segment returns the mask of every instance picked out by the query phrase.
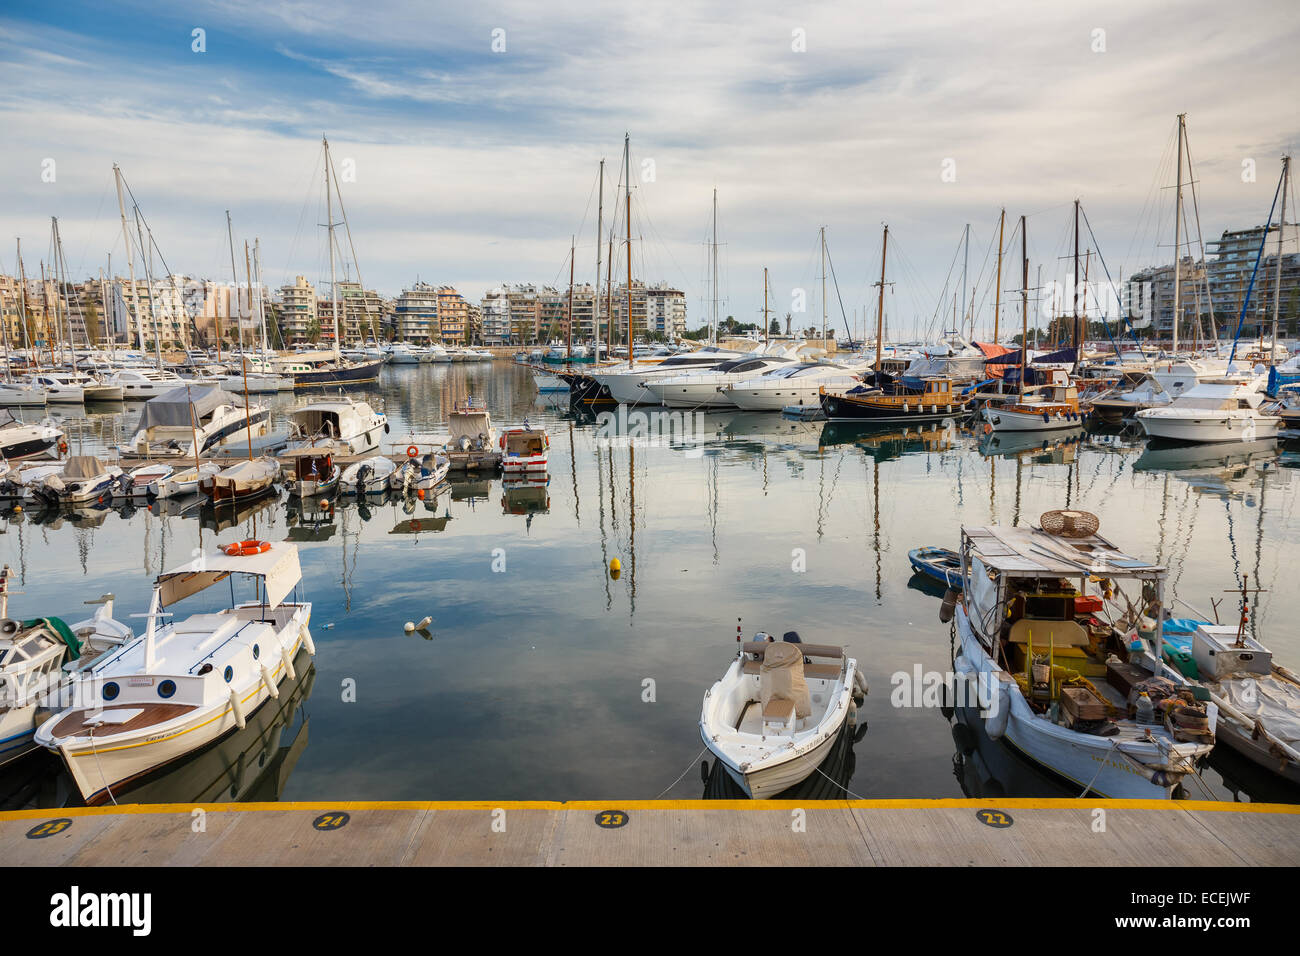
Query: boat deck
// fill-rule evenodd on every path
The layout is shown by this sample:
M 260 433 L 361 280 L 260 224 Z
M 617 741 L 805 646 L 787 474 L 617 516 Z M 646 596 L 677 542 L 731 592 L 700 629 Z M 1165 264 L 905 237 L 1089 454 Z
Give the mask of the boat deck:
M 1300 856 L 1300 807 L 1265 804 L 1047 799 L 794 801 L 471 802 L 207 804 L 204 832 L 194 832 L 195 805 L 133 805 L 0 813 L 0 852 L 9 866 L 250 865 L 274 866 L 575 865 L 953 866 L 1151 866 L 1154 846 L 1164 867 L 1293 865 Z M 796 808 L 806 816 L 802 830 L 790 824 Z M 1105 828 L 1096 828 L 1096 810 L 1105 810 Z

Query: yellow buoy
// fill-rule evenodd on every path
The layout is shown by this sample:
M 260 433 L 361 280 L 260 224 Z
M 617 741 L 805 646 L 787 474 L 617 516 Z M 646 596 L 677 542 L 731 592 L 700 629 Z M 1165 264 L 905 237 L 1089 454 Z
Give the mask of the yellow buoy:
M 21 505 L 16 505 L 13 509 L 15 513 L 20 513 L 24 510 L 23 509 Z
M 611 573 L 618 573 L 621 569 L 621 564 L 618 558 L 612 558 L 609 564 L 609 569 Z

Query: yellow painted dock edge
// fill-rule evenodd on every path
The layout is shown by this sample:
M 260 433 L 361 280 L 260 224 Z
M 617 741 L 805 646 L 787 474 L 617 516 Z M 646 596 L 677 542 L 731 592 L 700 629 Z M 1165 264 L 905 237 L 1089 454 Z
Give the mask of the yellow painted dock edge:
M 764 800 L 648 800 L 622 801 L 615 798 L 601 801 L 370 801 L 191 804 L 124 804 L 119 806 L 54 808 L 0 812 L 0 821 L 115 815 L 189 813 L 198 807 L 207 812 L 363 811 L 372 810 L 481 811 L 521 809 L 600 812 L 608 809 L 645 811 L 736 810 L 755 811 L 801 809 L 860 809 L 913 810 L 965 808 L 1032 809 L 1098 808 L 1300 815 L 1300 805 L 1214 801 L 1179 801 L 1124 799 L 1032 798 L 829 800 Z

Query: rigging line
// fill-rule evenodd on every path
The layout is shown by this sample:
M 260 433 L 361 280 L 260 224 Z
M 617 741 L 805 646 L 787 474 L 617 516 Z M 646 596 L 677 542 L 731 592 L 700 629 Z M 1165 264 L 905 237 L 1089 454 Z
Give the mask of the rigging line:
M 1187 156 L 1188 166 L 1188 175 L 1191 187 L 1194 216 L 1197 233 L 1197 240 L 1200 251 L 1201 270 L 1208 304 L 1211 333 L 1217 341 L 1217 329 L 1214 319 L 1214 310 L 1212 296 L 1212 287 L 1210 282 L 1208 269 L 1204 268 L 1206 256 L 1204 241 L 1199 216 L 1199 203 L 1196 188 L 1196 178 L 1194 174 L 1189 141 L 1184 130 L 1184 148 Z
M 853 341 L 853 335 L 851 330 L 849 329 L 848 322 L 838 284 L 831 256 L 829 250 L 828 246 L 826 252 L 828 265 L 839 303 L 844 324 L 849 343 Z
M 1123 306 L 1123 301 L 1119 291 L 1115 285 L 1100 249 L 1100 245 L 1096 238 L 1085 210 L 1080 203 L 1080 210 L 1084 222 L 1087 227 L 1089 236 L 1092 240 L 1094 248 L 1112 291 L 1121 307 L 1120 311 L 1124 322 L 1140 354 L 1145 359 L 1145 353 L 1128 316 L 1127 311 Z M 1104 313 L 1101 317 L 1109 335 L 1109 324 Z M 1116 343 L 1116 352 L 1118 357 L 1120 350 Z M 1111 343 L 1115 345 L 1113 337 Z
M 1238 340 L 1241 334 L 1250 300 L 1253 291 L 1269 230 L 1266 225 L 1262 232 L 1259 249 L 1256 256 L 1249 283 L 1242 301 L 1241 310 L 1229 362 L 1230 368 L 1235 361 Z M 1266 224 L 1272 221 L 1272 216 L 1277 204 L 1278 197 L 1281 192 L 1285 175 L 1285 169 L 1279 179 Z

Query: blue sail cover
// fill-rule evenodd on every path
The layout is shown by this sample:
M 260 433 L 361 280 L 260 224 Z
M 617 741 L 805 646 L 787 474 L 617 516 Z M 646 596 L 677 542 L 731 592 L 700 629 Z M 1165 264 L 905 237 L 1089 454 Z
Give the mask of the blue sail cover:
M 1270 368 L 1267 382 L 1266 393 L 1269 397 L 1277 398 L 1282 388 L 1291 385 L 1300 383 L 1300 370 L 1294 371 L 1281 371 L 1275 366 Z
M 1030 364 L 1058 364 L 1075 363 L 1077 356 L 1076 349 L 1067 348 L 1046 354 L 1040 355 L 1030 359 Z M 991 358 L 986 360 L 985 365 L 1001 365 L 1020 366 L 1020 349 L 1009 353 Z

